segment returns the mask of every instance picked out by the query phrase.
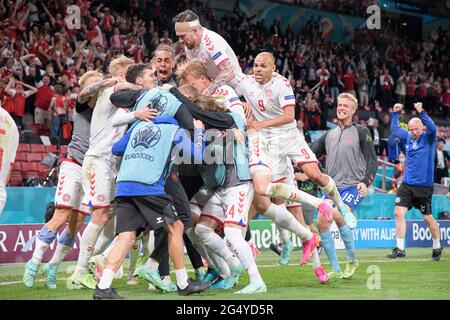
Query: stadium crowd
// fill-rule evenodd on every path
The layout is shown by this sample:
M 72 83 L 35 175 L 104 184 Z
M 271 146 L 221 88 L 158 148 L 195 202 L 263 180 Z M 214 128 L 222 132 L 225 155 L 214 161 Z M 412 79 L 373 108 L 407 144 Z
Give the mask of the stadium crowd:
M 415 114 L 412 104 L 420 100 L 431 115 L 443 119 L 447 118 L 450 104 L 449 66 L 447 53 L 450 49 L 448 34 L 442 29 L 435 30 L 426 40 L 414 41 L 386 27 L 381 30 L 348 30 L 354 33 L 354 42 L 349 44 L 332 43 L 324 40 L 320 17 L 309 19 L 298 36 L 289 28 L 282 30 L 279 16 L 268 29 L 258 15 L 247 17 L 240 9 L 237 1 L 234 11 L 219 18 L 206 3 L 195 1 L 133 1 L 126 11 L 119 2 L 113 2 L 110 7 L 98 2 L 76 1 L 38 1 L 34 0 L 10 2 L 2 0 L 0 4 L 1 27 L 0 36 L 0 100 L 4 108 L 13 115 L 20 130 L 32 129 L 35 134 L 50 134 L 53 143 L 70 138 L 72 116 L 78 89 L 77 81 L 86 71 L 97 70 L 107 73 L 108 63 L 121 53 L 131 57 L 137 62 L 148 63 L 155 48 L 161 43 L 172 45 L 175 50 L 177 64 L 185 59 L 183 47 L 177 40 L 169 17 L 162 14 L 162 8 L 169 7 L 179 11 L 191 8 L 198 12 L 205 26 L 220 33 L 235 51 L 245 73 L 250 73 L 254 58 L 259 51 L 274 52 L 278 71 L 290 80 L 296 96 L 296 119 L 302 119 L 306 130 L 327 129 L 327 120 L 336 120 L 333 116 L 337 95 L 342 92 L 352 92 L 359 99 L 359 108 L 363 115 L 356 119 L 365 126 L 378 122 L 382 124 L 384 112 L 388 112 L 396 101 L 405 104 L 406 119 Z M 319 9 L 357 14 L 365 5 L 355 1 L 323 2 Z M 66 6 L 76 3 L 81 9 L 81 29 L 69 29 L 64 21 Z M 437 134 L 445 139 L 450 137 L 449 127 L 443 126 Z M 300 1 L 301 5 L 311 7 L 309 1 Z

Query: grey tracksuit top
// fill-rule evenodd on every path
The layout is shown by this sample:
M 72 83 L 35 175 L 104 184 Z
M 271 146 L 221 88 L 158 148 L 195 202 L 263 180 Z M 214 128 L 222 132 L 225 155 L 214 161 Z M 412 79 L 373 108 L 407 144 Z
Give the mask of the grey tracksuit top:
M 368 186 L 373 182 L 377 169 L 377 158 L 370 133 L 367 128 L 353 122 L 350 126 L 343 128 L 339 126 L 328 131 L 315 142 L 312 147 L 312 151 L 319 157 L 326 154 L 326 168 L 329 176 L 333 178 L 338 188 L 342 188 L 352 186 L 356 186 L 359 182 L 363 182 Z

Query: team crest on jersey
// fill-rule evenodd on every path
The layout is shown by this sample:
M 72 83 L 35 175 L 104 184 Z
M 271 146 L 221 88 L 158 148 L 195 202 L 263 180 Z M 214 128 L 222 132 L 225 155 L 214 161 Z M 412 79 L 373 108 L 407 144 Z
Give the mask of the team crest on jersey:
M 70 194 L 66 193 L 67 194 L 64 194 L 62 198 L 64 202 L 69 202 L 71 198 Z
M 106 197 L 104 194 L 100 194 L 97 196 L 97 200 L 101 202 L 105 201 Z
M 131 146 L 138 151 L 149 148 L 157 144 L 159 141 L 161 137 L 161 129 L 155 126 L 151 126 L 153 127 L 146 127 L 139 129 L 139 130 L 134 136 L 132 141 Z
M 271 97 L 272 95 L 272 89 L 267 89 L 265 92 L 265 93 L 267 97 Z
M 160 114 L 164 112 L 168 103 L 168 101 L 167 97 L 163 96 L 162 94 L 158 94 L 153 98 L 151 100 L 147 105 L 148 108 L 151 109 L 157 109 Z

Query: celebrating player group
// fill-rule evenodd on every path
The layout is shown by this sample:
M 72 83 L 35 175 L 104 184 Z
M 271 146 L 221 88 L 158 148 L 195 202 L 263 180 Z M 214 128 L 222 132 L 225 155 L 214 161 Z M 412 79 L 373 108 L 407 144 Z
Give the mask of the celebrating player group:
M 114 280 L 122 276 L 125 257 L 129 254 L 128 284 L 133 285 L 143 280 L 162 291 L 187 295 L 208 290 L 233 289 L 240 280 L 243 273 L 248 273 L 249 283 L 234 294 L 259 294 L 268 290 L 255 262 L 256 249 L 251 240 L 248 222 L 256 212 L 273 221 L 280 232 L 281 248 L 279 264 L 289 264 L 293 247 L 290 232 L 302 241 L 300 267 L 310 261 L 313 269 L 311 275 L 321 283 L 344 278 L 350 280 L 359 267 L 352 231 L 357 223 L 352 211 L 366 194 L 378 167 L 375 151 L 368 129 L 351 121 L 359 103 L 351 93 L 339 94 L 337 105 L 338 126 L 325 134 L 310 148 L 297 128 L 294 113 L 296 100 L 289 81 L 277 73 L 273 55 L 269 52 L 260 52 L 254 60 L 252 76 L 243 74 L 234 51 L 220 35 L 202 26 L 197 15 L 188 9 L 173 18 L 176 36 L 185 47 L 186 61 L 175 66 L 174 49 L 164 44 L 155 49 L 151 64 L 140 64 L 124 56 L 116 57 L 109 65 L 110 79 L 96 71 L 88 71 L 79 80 L 80 92 L 77 98 L 73 137 L 68 147 L 68 155 L 60 168 L 55 198 L 56 209 L 52 219 L 45 224 L 38 235 L 32 258 L 27 262 L 22 284 L 32 289 L 38 272 L 46 274 L 45 287 L 56 289 L 58 267 L 74 245 L 76 236 L 86 216 L 91 216 L 81 238 L 79 255 L 75 270 L 66 283 L 72 289 L 90 288 L 94 299 L 123 299 L 112 286 Z M 345 269 L 341 270 L 329 227 L 334 220 L 337 224 L 345 245 L 348 260 Z M 326 197 L 320 198 L 298 189 L 297 184 L 299 177 L 317 185 Z M 317 230 L 310 217 L 302 216 L 301 203 L 318 210 Z M 54 255 L 48 263 L 42 264 L 43 256 L 67 222 L 66 227 L 58 239 Z M 187 249 L 195 274 L 195 279 L 189 278 L 186 270 L 183 245 Z M 327 272 L 321 264 L 317 248 L 321 244 L 331 264 Z M 317 156 L 327 155 L 325 175 L 319 167 Z M 170 279 L 169 258 L 173 265 L 176 281 Z

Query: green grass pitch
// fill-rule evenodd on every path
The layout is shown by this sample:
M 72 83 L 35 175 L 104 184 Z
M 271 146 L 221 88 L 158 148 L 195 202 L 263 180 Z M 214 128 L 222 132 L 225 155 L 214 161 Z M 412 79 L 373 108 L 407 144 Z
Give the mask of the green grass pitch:
M 232 293 L 244 287 L 248 280 L 248 276 L 244 275 L 237 287 L 230 290 L 209 290 L 200 294 L 196 294 L 186 297 L 179 296 L 175 293 L 164 294 L 154 290 L 148 290 L 148 285 L 144 280 L 140 280 L 138 285 L 130 286 L 126 284 L 127 280 L 126 275 L 120 280 L 114 280 L 113 287 L 117 288 L 119 294 L 131 300 L 187 300 L 191 299 L 238 300 L 252 299 L 265 300 L 337 299 L 352 300 L 366 299 L 371 300 L 410 299 L 414 300 L 439 299 L 450 300 L 450 260 L 445 250 L 439 262 L 431 261 L 431 248 L 407 248 L 407 258 L 392 260 L 385 257 L 391 251 L 387 249 L 361 249 L 357 251 L 360 262 L 360 267 L 352 280 L 334 280 L 325 284 L 320 284 L 314 275 L 311 265 L 300 266 L 298 262 L 300 257 L 300 251 L 294 251 L 289 266 L 279 266 L 278 261 L 278 256 L 270 251 L 264 251 L 257 257 L 257 263 L 262 276 L 266 283 L 268 291 L 263 294 L 243 296 Z M 92 291 L 87 289 L 79 290 L 71 290 L 67 289 L 65 280 L 73 269 L 75 262 L 63 262 L 59 270 L 58 289 L 50 290 L 44 287 L 43 276 L 39 275 L 34 287 L 30 289 L 25 287 L 21 281 L 25 264 L 16 264 L 0 265 L 0 300 L 92 300 Z M 338 254 L 341 264 L 341 268 L 345 268 L 345 251 L 338 249 Z M 321 256 L 325 268 L 329 270 L 329 264 L 323 252 Z M 173 272 L 172 279 L 176 280 Z M 190 275 L 194 276 L 191 269 Z M 127 260 L 125 266 L 129 265 Z

